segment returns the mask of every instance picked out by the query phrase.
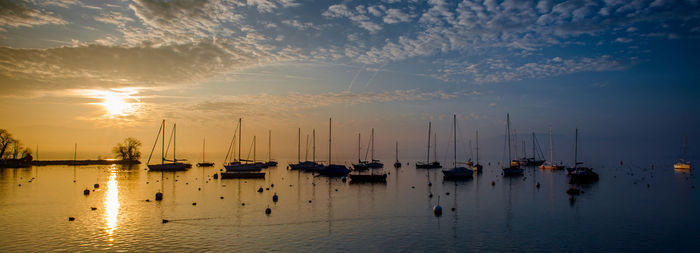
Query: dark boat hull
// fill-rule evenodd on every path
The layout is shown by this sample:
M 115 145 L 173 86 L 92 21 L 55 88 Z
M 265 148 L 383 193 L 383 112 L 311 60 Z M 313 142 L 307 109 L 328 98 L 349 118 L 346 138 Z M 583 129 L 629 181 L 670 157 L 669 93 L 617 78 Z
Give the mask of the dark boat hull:
M 515 176 L 519 176 L 523 175 L 524 171 L 522 168 L 512 167 L 508 168 L 503 168 L 503 175 L 504 177 Z
M 354 183 L 373 183 L 377 182 L 384 183 L 386 182 L 387 174 L 361 174 L 363 175 L 357 174 L 350 174 L 349 176 L 351 181 L 349 182 Z
M 242 178 L 246 179 L 257 178 L 265 178 L 266 173 L 262 172 L 221 172 L 220 175 L 222 179 L 233 179 Z
M 214 165 L 214 163 L 204 162 L 200 163 L 197 163 L 197 167 L 213 167 Z
M 155 164 L 147 165 L 150 171 L 184 171 L 190 168 L 191 168 L 191 164 L 180 163 L 178 162 L 179 163 L 175 163 Z
M 439 162 L 435 162 L 431 163 L 416 163 L 416 168 L 425 169 L 435 169 L 442 168 L 442 167 Z
M 350 171 L 343 165 L 330 165 L 328 166 L 324 166 L 318 170 L 319 174 L 323 175 L 324 176 L 335 177 L 339 177 L 348 175 Z

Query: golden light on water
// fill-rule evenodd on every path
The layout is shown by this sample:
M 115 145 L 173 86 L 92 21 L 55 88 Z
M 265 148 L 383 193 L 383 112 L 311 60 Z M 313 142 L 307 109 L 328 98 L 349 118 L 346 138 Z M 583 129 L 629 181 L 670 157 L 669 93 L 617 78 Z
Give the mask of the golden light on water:
M 120 209 L 119 197 L 118 182 L 116 179 L 116 166 L 112 165 L 110 169 L 110 173 L 109 180 L 107 184 L 107 191 L 106 196 L 104 201 L 105 215 L 105 223 L 106 225 L 105 230 L 109 237 L 109 241 L 113 241 L 114 239 L 112 236 L 114 231 L 117 229 L 118 221 L 119 207 Z

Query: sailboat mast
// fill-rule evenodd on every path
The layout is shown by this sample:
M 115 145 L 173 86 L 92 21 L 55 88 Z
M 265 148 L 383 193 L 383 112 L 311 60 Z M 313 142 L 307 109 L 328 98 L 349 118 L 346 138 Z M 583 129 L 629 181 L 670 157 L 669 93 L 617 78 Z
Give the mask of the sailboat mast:
M 173 131 L 173 162 L 177 162 L 176 157 L 176 124 L 174 124 Z
M 242 120 L 243 119 L 239 118 L 239 138 L 238 142 L 239 146 L 238 149 L 238 160 L 240 163 L 241 159 L 241 151 L 242 135 Z
M 575 151 L 574 164 L 574 168 L 576 168 L 578 164 L 577 159 L 578 140 L 578 130 L 576 127 L 575 138 Z
M 430 152 L 431 136 L 431 122 L 429 122 L 428 140 L 427 159 L 426 163 L 427 165 L 430 161 L 429 156 L 430 158 Z
M 510 168 L 511 154 L 511 142 L 510 137 L 511 139 L 510 132 L 510 127 L 509 114 L 507 114 L 507 129 L 506 134 L 507 132 L 508 146 L 508 160 L 509 166 Z
M 513 135 L 514 135 L 513 137 L 514 149 L 516 157 L 517 160 L 519 156 L 518 152 L 519 152 L 518 148 L 517 135 L 517 130 L 513 130 Z
M 253 159 L 253 163 L 255 163 L 256 159 L 256 136 L 254 136 L 253 143 L 253 155 L 254 155 Z
M 535 134 L 533 131 L 532 135 L 533 149 L 532 147 L 533 151 L 533 160 L 537 159 L 536 158 L 536 148 L 535 143 L 536 145 L 535 138 Z
M 396 160 L 398 163 L 398 141 L 396 141 L 395 147 L 396 151 L 395 153 L 396 155 Z M 38 151 L 38 148 L 37 149 Z
M 433 140 L 434 143 L 433 148 L 434 154 L 434 158 L 437 162 L 437 146 L 436 133 L 434 133 Z
M 479 146 L 478 135 L 479 137 L 478 132 L 478 128 L 476 131 L 476 163 L 478 166 L 479 162 Z
M 205 139 L 203 139 L 203 149 L 202 158 L 202 162 L 205 162 Z
M 302 162 L 300 160 L 300 128 L 298 128 L 298 163 Z
M 269 139 L 268 137 L 268 161 L 271 161 L 271 130 L 269 130 L 268 135 Z
M 162 131 L 162 146 L 161 159 L 161 163 L 164 164 L 165 159 L 164 146 L 165 148 L 164 144 L 165 128 L 165 120 L 163 120 L 161 125 Z
M 312 143 L 313 149 L 312 156 L 312 160 L 315 164 L 315 129 L 313 129 L 312 133 L 312 137 L 313 141 L 312 139 L 313 145 Z
M 309 136 L 307 133 L 306 139 L 305 154 L 305 161 L 308 161 L 308 148 L 309 140 Z
M 549 139 L 550 158 L 550 163 L 554 164 L 553 163 L 553 146 L 552 133 L 552 129 L 550 126 L 549 131 Z
M 456 114 L 454 114 L 453 117 L 453 126 L 454 134 L 453 138 L 454 142 L 453 149 L 454 147 L 454 165 L 455 169 L 457 166 L 456 157 L 457 157 L 456 146 Z
M 332 163 L 331 160 L 331 155 L 332 147 L 331 142 L 332 144 L 332 118 L 329 118 L 329 150 L 328 157 L 329 155 L 328 163 L 329 167 Z
M 374 128 L 372 128 L 371 137 L 371 159 L 373 163 L 374 160 Z
M 358 163 L 361 162 L 361 149 L 360 151 L 361 147 L 361 133 L 358 133 Z
M 685 161 L 686 160 L 687 152 L 687 140 L 686 135 L 684 132 L 683 139 L 683 155 L 682 159 Z

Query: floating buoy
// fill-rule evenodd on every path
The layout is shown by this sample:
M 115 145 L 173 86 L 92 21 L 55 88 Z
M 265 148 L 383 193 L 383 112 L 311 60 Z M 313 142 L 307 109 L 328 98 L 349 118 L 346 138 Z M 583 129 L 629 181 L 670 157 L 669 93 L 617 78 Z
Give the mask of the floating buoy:
M 273 202 L 277 202 L 278 200 L 278 195 L 275 193 L 272 198 Z
M 220 199 L 224 199 L 224 197 L 222 196 L 220 196 Z
M 201 188 L 198 188 L 198 191 L 201 191 Z
M 272 185 L 270 186 L 274 188 L 274 184 L 270 184 Z
M 243 202 L 240 204 L 243 206 L 245 206 L 245 203 Z
M 453 206 L 451 209 L 451 211 L 455 211 L 456 210 Z
M 150 202 L 150 200 L 148 199 L 146 199 L 145 202 Z
M 162 219 L 162 223 L 164 224 L 169 222 L 170 221 L 166 219 Z
M 265 212 L 267 215 L 271 214 L 271 210 L 268 206 L 265 210 Z
M 93 211 L 97 209 L 96 207 L 91 207 L 91 211 L 92 209 Z
M 21 184 L 18 184 L 18 187 L 21 187 Z
M 339 189 L 335 189 L 336 193 L 338 190 Z
M 494 186 L 495 186 L 495 181 L 492 181 L 491 185 Z
M 535 186 L 537 187 L 535 188 L 540 188 L 540 184 L 538 181 Z
M 347 181 L 347 177 L 345 176 L 344 175 L 341 179 L 342 182 L 346 182 Z
M 260 187 L 257 192 L 262 193 L 263 192 L 263 188 L 261 187 Z
M 444 194 L 448 195 L 451 193 L 447 192 Z
M 162 200 L 163 198 L 163 193 L 159 192 L 158 191 L 155 195 L 155 200 L 158 201 Z
M 411 186 L 412 189 L 416 188 L 414 187 L 416 186 Z
M 429 195 L 429 198 L 432 198 L 433 196 L 433 194 L 431 192 Z
M 99 188 L 100 185 L 97 183 L 96 183 L 92 186 L 95 188 Z
M 439 205 L 440 199 L 438 195 L 438 204 L 433 208 L 433 212 L 435 216 L 441 216 L 442 212 L 442 207 Z
M 213 177 L 214 179 L 218 179 L 218 174 L 214 174 Z
M 73 217 L 68 217 L 68 221 L 73 221 L 76 219 Z
M 85 189 L 83 192 L 84 195 L 89 195 L 90 194 L 90 190 L 89 189 Z
M 430 188 L 432 186 L 432 182 L 429 182 L 428 185 Z
M 192 205 L 195 206 L 198 204 L 195 202 L 193 202 Z
M 264 189 L 268 191 L 269 191 L 270 188 L 268 187 L 266 188 Z
M 312 200 L 308 200 L 308 203 L 312 203 Z

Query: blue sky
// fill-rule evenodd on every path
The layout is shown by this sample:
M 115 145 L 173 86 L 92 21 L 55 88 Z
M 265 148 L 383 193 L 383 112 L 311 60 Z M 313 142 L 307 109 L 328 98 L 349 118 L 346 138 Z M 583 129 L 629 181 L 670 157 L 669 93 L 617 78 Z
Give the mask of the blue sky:
M 700 1 L 633 0 L 581 1 L 328 1 L 260 0 L 236 1 L 1 1 L 0 16 L 0 94 L 8 103 L 0 109 L 0 124 L 30 144 L 40 143 L 56 150 L 66 150 L 76 140 L 95 150 L 106 150 L 126 134 L 149 140 L 161 117 L 183 125 L 184 142 L 193 145 L 204 135 L 227 140 L 233 119 L 244 116 L 252 129 L 264 133 L 267 128 L 280 133 L 283 145 L 293 145 L 296 127 L 325 129 L 326 118 L 333 116 L 339 123 L 338 145 L 351 149 L 356 132 L 375 127 L 385 133 L 380 145 L 388 149 L 396 138 L 415 146 L 424 141 L 424 124 L 432 119 L 448 133 L 450 115 L 458 114 L 465 134 L 479 128 L 485 137 L 501 138 L 506 112 L 512 113 L 515 126 L 523 132 L 545 133 L 550 125 L 568 136 L 578 126 L 590 139 L 588 151 L 594 157 L 622 157 L 645 153 L 675 158 L 682 133 L 687 132 L 692 143 L 698 143 L 700 136 L 692 131 L 699 122 L 700 108 L 697 104 L 700 25 Z M 118 112 L 104 104 L 110 95 L 127 105 Z M 421 154 L 420 148 L 407 152 Z

